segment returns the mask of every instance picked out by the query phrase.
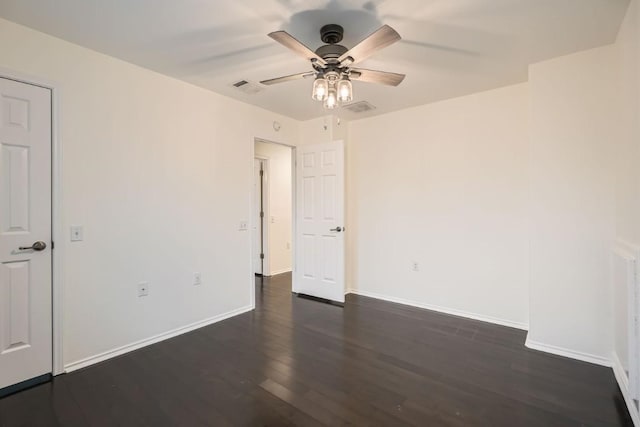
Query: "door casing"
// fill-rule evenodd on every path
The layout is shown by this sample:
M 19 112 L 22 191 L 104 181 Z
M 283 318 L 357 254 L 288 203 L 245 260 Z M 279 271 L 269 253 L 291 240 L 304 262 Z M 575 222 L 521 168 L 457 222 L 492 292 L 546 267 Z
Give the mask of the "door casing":
M 254 137 L 251 142 L 250 173 L 253 178 L 254 165 L 253 163 L 255 158 L 262 158 L 255 154 L 255 142 L 269 143 L 284 146 L 291 148 L 292 193 L 292 236 L 295 237 L 291 239 L 292 265 L 292 278 L 295 273 L 297 264 L 296 253 L 296 246 L 295 239 L 297 228 L 296 205 L 297 207 L 296 174 L 296 146 L 276 141 L 265 139 L 258 137 Z M 251 306 L 255 309 L 255 276 L 253 270 L 253 262 L 254 246 L 252 237 L 250 240 L 249 261 L 251 266 L 249 279 L 250 299 Z M 253 222 L 254 197 L 253 190 L 251 190 L 251 209 L 249 218 L 251 218 L 250 226 L 252 231 L 254 225 Z M 292 292 L 296 293 L 295 282 L 293 279 L 292 282 Z M 254 182 L 252 178 L 251 183 L 251 189 L 253 189 Z M 347 267 L 345 258 L 345 271 Z
M 259 155 L 255 155 L 255 159 L 263 161 L 263 167 L 264 175 L 262 183 L 263 186 L 262 191 L 262 197 L 264 217 L 261 231 L 264 247 L 267 248 L 264 252 L 264 257 L 262 265 L 262 276 L 270 276 L 270 253 L 269 249 L 270 230 L 270 223 L 267 218 L 270 218 L 270 193 L 269 188 L 270 178 L 269 174 L 270 160 L 268 156 Z M 254 211 L 258 206 L 253 206 Z M 253 226 L 258 224 L 251 224 Z M 255 250 L 256 248 L 251 249 Z
M 0 77 L 26 84 L 42 87 L 51 90 L 51 146 L 52 154 L 51 158 L 52 164 L 51 189 L 52 205 L 51 220 L 52 242 L 56 243 L 52 251 L 52 337 L 52 375 L 64 374 L 63 347 L 63 293 L 62 270 L 64 255 L 62 240 L 64 235 L 62 227 L 62 172 L 61 168 L 62 162 L 62 148 L 59 135 L 60 123 L 60 101 L 61 93 L 59 84 L 40 77 L 31 75 L 6 68 L 0 67 Z
M 254 159 L 261 159 L 267 161 L 267 170 L 269 170 L 269 158 L 261 155 L 256 155 L 255 150 L 255 143 L 258 142 L 273 144 L 287 147 L 291 149 L 292 187 L 292 235 L 295 235 L 296 226 L 295 213 L 295 188 L 296 184 L 294 179 L 295 169 L 296 147 L 291 145 L 258 137 L 254 137 L 251 142 L 251 176 L 253 177 L 253 163 Z M 253 272 L 253 256 L 254 246 L 253 239 L 251 239 L 250 251 L 251 269 L 249 284 L 251 302 L 251 306 L 255 309 L 255 276 Z M 270 221 L 267 216 L 270 208 L 268 200 L 265 203 L 265 216 L 266 230 L 264 236 L 265 240 L 269 238 L 269 229 Z M 293 238 L 291 243 L 292 259 L 292 271 L 295 271 L 296 266 L 295 251 L 295 243 Z M 253 223 L 254 195 L 252 189 L 251 193 L 252 198 L 251 205 L 251 214 L 249 218 L 251 218 L 251 231 L 254 225 Z M 270 190 L 266 189 L 264 196 L 268 198 Z M 268 254 L 265 254 L 265 266 L 269 265 L 267 261 Z M 253 178 L 251 185 L 253 189 Z

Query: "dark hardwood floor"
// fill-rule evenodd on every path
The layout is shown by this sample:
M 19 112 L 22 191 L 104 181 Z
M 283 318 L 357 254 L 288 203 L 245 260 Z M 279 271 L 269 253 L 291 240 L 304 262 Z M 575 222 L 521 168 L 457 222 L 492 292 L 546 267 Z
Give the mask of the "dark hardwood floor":
M 0 426 L 143 426 L 316 425 L 515 426 L 614 426 L 632 425 L 611 369 L 525 349 L 522 331 L 352 295 L 343 308 L 294 297 L 290 292 L 290 277 L 287 273 L 267 280 L 257 288 L 257 310 L 57 378 L 52 382 L 0 399 Z

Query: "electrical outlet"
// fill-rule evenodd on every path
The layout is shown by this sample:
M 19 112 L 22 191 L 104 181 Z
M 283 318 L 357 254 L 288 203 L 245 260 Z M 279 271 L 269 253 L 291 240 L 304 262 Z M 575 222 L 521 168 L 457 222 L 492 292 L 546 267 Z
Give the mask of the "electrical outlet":
M 138 296 L 141 297 L 148 296 L 149 294 L 149 283 L 147 282 L 142 282 L 138 284 Z
M 193 275 L 193 284 L 194 286 L 201 285 L 202 283 L 201 273 L 199 272 L 194 272 Z
M 248 228 L 248 222 L 246 221 L 241 221 L 239 227 L 239 231 L 246 231 Z
M 413 261 L 412 264 L 412 271 L 417 272 L 419 271 L 419 263 L 417 261 Z
M 286 249 L 289 250 L 290 248 L 290 242 L 286 242 Z
M 275 216 L 271 216 L 271 222 L 273 225 L 276 221 L 276 220 Z
M 72 242 L 77 241 L 82 241 L 83 239 L 83 227 L 81 226 L 71 226 L 70 229 L 70 239 Z

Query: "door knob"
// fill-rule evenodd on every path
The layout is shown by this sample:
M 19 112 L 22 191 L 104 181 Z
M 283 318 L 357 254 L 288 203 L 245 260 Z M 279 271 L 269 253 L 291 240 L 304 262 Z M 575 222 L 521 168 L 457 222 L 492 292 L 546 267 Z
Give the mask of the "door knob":
M 330 231 L 339 232 L 343 231 L 343 228 L 339 226 L 337 228 L 331 229 L 330 230 Z
M 44 250 L 47 246 L 45 242 L 41 241 L 36 241 L 32 246 L 28 247 L 19 247 L 19 250 L 29 250 L 40 251 Z

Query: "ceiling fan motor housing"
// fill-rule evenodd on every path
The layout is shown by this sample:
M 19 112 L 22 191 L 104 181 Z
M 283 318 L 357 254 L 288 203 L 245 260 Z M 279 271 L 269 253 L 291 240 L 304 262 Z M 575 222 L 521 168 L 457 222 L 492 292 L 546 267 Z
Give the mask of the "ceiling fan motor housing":
M 337 44 L 327 44 L 329 45 L 324 45 L 318 48 L 315 53 L 329 63 L 333 62 L 337 62 L 338 58 L 348 51 L 347 47 Z
M 329 24 L 323 26 L 320 31 L 322 41 L 327 44 L 336 44 L 340 42 L 343 38 L 344 30 L 342 26 L 335 24 Z
M 345 47 L 338 44 L 343 38 L 344 30 L 342 26 L 335 24 L 329 24 L 323 26 L 320 31 L 321 39 L 326 44 L 318 48 L 315 53 L 330 64 L 336 64 L 339 57 L 349 50 Z

